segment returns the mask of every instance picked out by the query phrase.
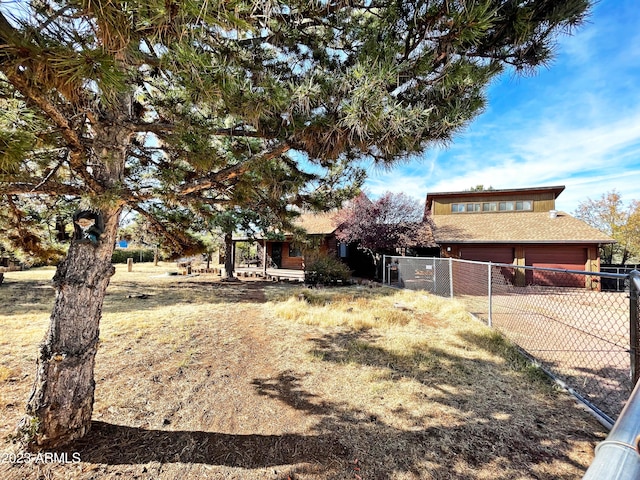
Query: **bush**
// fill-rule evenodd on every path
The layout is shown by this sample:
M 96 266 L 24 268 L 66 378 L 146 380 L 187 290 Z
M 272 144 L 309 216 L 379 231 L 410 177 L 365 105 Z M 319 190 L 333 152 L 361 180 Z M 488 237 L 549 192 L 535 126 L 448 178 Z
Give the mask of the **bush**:
M 320 256 L 305 267 L 305 283 L 316 284 L 335 284 L 340 282 L 347 283 L 351 276 L 351 272 L 348 266 L 336 258 L 328 256 Z
M 145 262 L 152 262 L 154 259 L 154 250 L 150 249 L 131 249 L 123 250 L 117 249 L 113 251 L 112 259 L 112 263 L 127 263 L 128 258 L 133 258 L 134 263 Z

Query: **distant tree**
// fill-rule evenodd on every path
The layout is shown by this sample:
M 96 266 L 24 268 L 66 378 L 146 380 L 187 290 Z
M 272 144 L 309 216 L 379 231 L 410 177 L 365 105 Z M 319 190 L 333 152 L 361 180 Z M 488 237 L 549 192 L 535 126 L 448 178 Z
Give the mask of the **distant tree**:
M 482 184 L 480 184 L 473 187 L 472 187 L 468 190 L 472 192 L 479 191 L 489 191 L 493 190 L 493 187 L 491 186 L 484 188 L 486 187 Z
M 270 177 L 270 168 L 311 171 L 331 167 L 340 159 L 352 164 L 364 156 L 386 166 L 449 140 L 485 108 L 485 87 L 507 67 L 526 72 L 548 61 L 559 34 L 583 22 L 590 0 L 395 1 L 237 1 L 117 0 L 109 1 L 61 0 L 0 2 L 0 196 L 4 210 L 17 196 L 35 199 L 60 195 L 75 200 L 78 209 L 91 210 L 102 232 L 95 242 L 72 242 L 52 281 L 57 293 L 49 331 L 38 355 L 37 372 L 21 431 L 30 448 L 57 447 L 84 435 L 90 427 L 94 392 L 93 369 L 104 297 L 113 269 L 111 262 L 121 213 L 128 208 L 145 217 L 176 255 L 202 248 L 185 227 L 205 211 L 237 206 L 244 186 L 259 182 L 274 184 L 268 191 L 277 192 L 279 176 Z M 23 213 L 12 215 L 10 227 L 18 230 Z M 33 237 L 14 234 L 16 243 Z M 329 199 L 331 191 L 319 189 Z
M 124 226 L 119 229 L 118 233 L 118 237 L 121 241 L 123 239 L 130 243 L 133 243 L 145 248 L 153 249 L 154 253 L 154 265 L 158 265 L 160 254 L 164 257 L 169 258 L 172 252 L 168 251 L 162 251 L 163 239 L 156 231 L 153 224 L 146 218 L 140 215 L 135 215 L 133 219 Z
M 604 194 L 597 200 L 588 199 L 579 204 L 573 215 L 615 239 L 618 243 L 603 246 L 601 250 L 602 259 L 606 263 L 618 263 L 625 264 L 632 258 L 640 259 L 640 201 L 632 200 L 629 204 L 625 205 L 620 194 L 615 189 Z

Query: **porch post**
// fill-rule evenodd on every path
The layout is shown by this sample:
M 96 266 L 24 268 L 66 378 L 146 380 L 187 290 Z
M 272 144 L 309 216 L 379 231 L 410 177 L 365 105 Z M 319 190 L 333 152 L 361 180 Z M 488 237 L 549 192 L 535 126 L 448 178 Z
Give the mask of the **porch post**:
M 236 241 L 232 241 L 231 253 L 231 257 L 232 261 L 231 266 L 232 264 L 235 271 L 236 261 Z M 236 277 L 238 276 L 236 273 Z
M 263 239 L 263 273 L 264 277 L 266 277 L 267 271 L 267 244 L 266 239 Z

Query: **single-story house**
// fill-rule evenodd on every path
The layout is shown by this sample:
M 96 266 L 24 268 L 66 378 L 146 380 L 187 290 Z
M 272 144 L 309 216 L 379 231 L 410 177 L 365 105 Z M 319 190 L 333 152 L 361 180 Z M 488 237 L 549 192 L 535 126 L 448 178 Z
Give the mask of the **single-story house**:
M 513 264 L 527 266 L 598 272 L 600 268 L 599 248 L 604 244 L 615 243 L 614 239 L 569 214 L 556 210 L 555 202 L 565 186 L 551 186 L 530 188 L 431 193 L 426 196 L 425 215 L 429 215 L 435 225 L 434 236 L 442 257 L 452 257 L 461 259 Z M 533 272 L 527 269 L 526 276 L 533 277 Z M 595 289 L 598 285 L 585 285 Z M 594 276 L 589 281 L 597 281 Z
M 301 246 L 295 239 L 293 234 L 285 233 L 276 240 L 263 236 L 248 237 L 234 234 L 233 239 L 234 244 L 241 242 L 255 242 L 259 245 L 258 255 L 260 259 L 260 264 L 265 268 L 274 268 L 300 270 L 304 269 L 304 259 Z M 336 212 L 327 212 L 323 213 L 303 213 L 294 222 L 295 226 L 305 230 L 310 239 L 316 243 L 316 247 L 319 252 L 323 253 L 340 255 L 341 249 L 344 253 L 344 247 L 340 245 L 335 236 L 335 232 L 338 226 L 334 218 Z M 266 264 L 261 260 L 266 257 Z
M 314 252 L 339 258 L 350 267 L 354 275 L 373 278 L 375 267 L 370 258 L 355 245 L 339 242 L 335 236 L 340 225 L 336 218 L 337 211 L 329 212 L 312 212 L 302 213 L 294 222 L 295 226 L 302 229 L 306 232 L 306 245 L 312 247 Z M 264 269 L 273 268 L 295 270 L 304 270 L 305 266 L 304 250 L 293 234 L 286 233 L 276 240 L 260 236 L 250 238 L 239 235 L 234 235 L 233 240 L 234 244 L 241 242 L 254 242 L 258 244 L 259 265 Z M 266 257 L 266 264 L 261 260 Z

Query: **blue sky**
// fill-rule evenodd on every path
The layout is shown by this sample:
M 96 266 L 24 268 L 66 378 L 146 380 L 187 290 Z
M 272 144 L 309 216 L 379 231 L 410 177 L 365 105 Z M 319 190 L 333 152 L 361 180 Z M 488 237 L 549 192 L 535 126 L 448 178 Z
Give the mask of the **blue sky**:
M 498 189 L 563 185 L 567 187 L 557 200 L 556 208 L 572 214 L 580 203 L 590 198 L 596 200 L 603 194 L 614 189 L 620 193 L 624 202 L 640 198 L 640 0 L 601 0 L 593 7 L 589 20 L 569 36 L 561 37 L 554 61 L 534 74 L 523 78 L 507 72 L 489 88 L 487 109 L 445 149 L 430 150 L 418 158 L 387 171 L 370 168 L 365 190 L 374 198 L 387 191 L 402 192 L 423 200 L 427 193 L 465 190 L 480 184 Z

